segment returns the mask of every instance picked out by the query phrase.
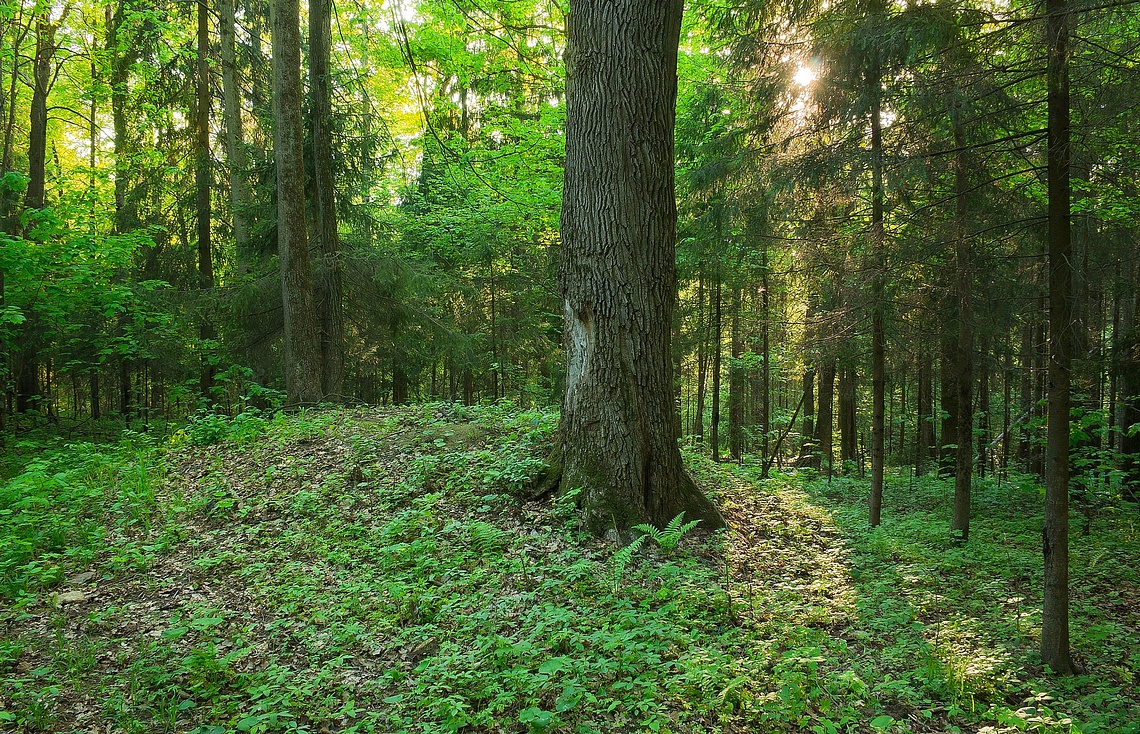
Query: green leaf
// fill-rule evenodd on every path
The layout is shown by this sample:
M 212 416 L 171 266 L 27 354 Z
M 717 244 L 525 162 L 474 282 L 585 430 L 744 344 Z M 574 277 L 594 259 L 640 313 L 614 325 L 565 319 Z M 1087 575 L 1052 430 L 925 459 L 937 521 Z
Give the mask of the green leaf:
M 893 717 L 888 715 L 881 715 L 870 721 L 870 726 L 876 729 L 887 729 L 894 721 Z

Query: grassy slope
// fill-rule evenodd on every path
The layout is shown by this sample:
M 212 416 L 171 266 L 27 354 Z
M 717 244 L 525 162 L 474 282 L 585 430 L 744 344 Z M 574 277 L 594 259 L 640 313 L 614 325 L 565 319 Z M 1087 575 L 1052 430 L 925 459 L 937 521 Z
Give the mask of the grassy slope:
M 1039 490 L 1031 485 L 980 486 L 973 540 L 965 549 L 947 545 L 947 485 L 894 479 L 888 488 L 886 525 L 871 533 L 862 524 L 863 483 L 779 478 L 760 484 L 746 468 L 719 467 L 693 456 L 694 472 L 719 496 L 733 529 L 723 537 L 667 536 L 626 553 L 579 533 L 570 503 L 522 503 L 508 494 L 533 473 L 553 430 L 554 415 L 495 407 L 422 406 L 408 409 L 347 411 L 199 423 L 163 445 L 136 435 L 113 447 L 85 445 L 42 453 L 0 490 L 0 725 L 27 731 L 193 731 L 425 732 L 810 731 L 1135 731 L 1140 714 L 1140 595 L 1135 514 L 1098 519 L 1089 538 L 1074 537 L 1074 643 L 1093 675 L 1060 681 L 1044 676 L 1034 662 L 1039 586 Z

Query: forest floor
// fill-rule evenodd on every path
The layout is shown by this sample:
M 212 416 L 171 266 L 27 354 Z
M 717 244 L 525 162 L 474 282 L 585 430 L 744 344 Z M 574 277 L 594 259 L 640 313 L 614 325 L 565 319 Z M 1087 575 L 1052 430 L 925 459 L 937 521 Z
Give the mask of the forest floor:
M 1088 535 L 1073 530 L 1073 640 L 1086 674 L 1065 679 L 1046 675 L 1035 652 L 1040 621 L 1040 488 L 1027 479 L 979 481 L 970 543 L 949 544 L 949 484 L 889 476 L 882 528 L 865 528 L 866 482 L 785 474 L 761 482 L 756 467 L 715 464 L 698 455 L 687 457 L 695 475 L 722 507 L 731 527 L 724 533 L 685 531 L 680 523 L 624 549 L 581 533 L 571 501 L 526 502 L 516 499 L 552 442 L 556 414 L 497 406 L 426 405 L 406 408 L 317 411 L 286 417 L 203 418 L 162 437 L 134 433 L 110 443 L 76 443 L 34 434 L 6 450 L 0 492 L 0 729 L 33 732 L 635 732 L 1139 732 L 1140 715 L 1140 518 L 1133 506 L 1093 519 Z

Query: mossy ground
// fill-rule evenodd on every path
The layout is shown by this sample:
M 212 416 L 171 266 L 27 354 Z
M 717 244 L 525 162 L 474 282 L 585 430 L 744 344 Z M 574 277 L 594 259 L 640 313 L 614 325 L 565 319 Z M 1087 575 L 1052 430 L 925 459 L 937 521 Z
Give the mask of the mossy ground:
M 184 732 L 440 732 L 1049 731 L 1135 731 L 1140 714 L 1140 597 L 1136 508 L 1096 519 L 1089 535 L 1073 534 L 1073 643 L 1090 674 L 1066 680 L 1047 676 L 1034 659 L 1039 618 L 1040 489 L 1029 481 L 979 484 L 971 542 L 960 548 L 948 543 L 949 486 L 938 480 L 889 479 L 884 526 L 871 532 L 863 522 L 865 482 L 782 476 L 761 483 L 752 470 L 688 457 L 699 483 L 716 497 L 731 526 L 724 534 L 688 533 L 679 544 L 646 542 L 633 554 L 582 533 L 571 502 L 515 499 L 547 454 L 557 416 L 503 406 L 432 406 L 324 411 L 277 417 L 206 418 L 162 438 L 132 434 L 117 443 L 25 446 L 0 493 L 0 677 L 0 723 L 15 731 Z

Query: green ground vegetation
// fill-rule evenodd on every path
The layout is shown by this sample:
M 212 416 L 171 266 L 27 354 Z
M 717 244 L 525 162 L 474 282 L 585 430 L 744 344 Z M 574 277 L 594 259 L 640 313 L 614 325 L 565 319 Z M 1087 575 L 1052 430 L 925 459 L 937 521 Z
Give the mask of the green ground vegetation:
M 0 725 L 11 731 L 228 732 L 929 732 L 1140 732 L 1140 580 L 1136 508 L 1098 515 L 1073 529 L 1073 624 L 1075 648 L 1087 675 L 1051 677 L 1036 658 L 1040 597 L 1040 486 L 1026 479 L 980 480 L 975 495 L 975 525 L 968 546 L 949 544 L 947 481 L 889 476 L 884 525 L 872 531 L 864 525 L 866 482 L 852 478 L 825 479 L 802 473 L 759 480 L 759 469 L 687 457 L 698 481 L 718 499 L 731 527 L 714 536 L 678 521 L 623 548 L 585 534 L 576 521 L 572 495 L 535 502 L 519 499 L 554 437 L 556 414 L 503 404 L 466 407 L 447 404 L 199 418 L 184 427 L 86 443 L 35 435 L 9 450 L 0 496 Z

